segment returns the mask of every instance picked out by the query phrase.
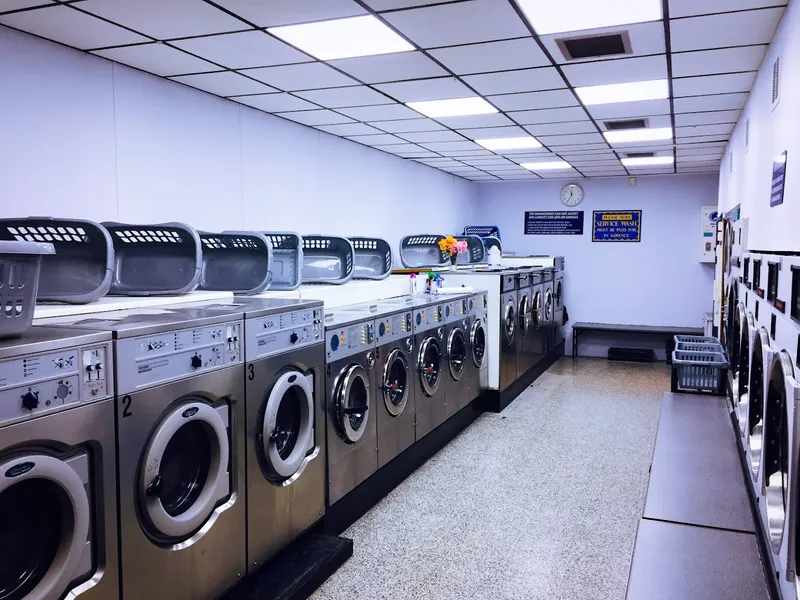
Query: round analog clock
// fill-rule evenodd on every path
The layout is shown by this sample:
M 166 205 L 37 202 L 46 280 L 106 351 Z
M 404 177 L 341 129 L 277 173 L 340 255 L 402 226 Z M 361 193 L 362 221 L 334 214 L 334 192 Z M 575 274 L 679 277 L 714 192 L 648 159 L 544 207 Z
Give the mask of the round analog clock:
M 564 205 L 570 207 L 578 206 L 584 200 L 584 190 L 580 185 L 572 183 L 564 186 L 561 193 L 561 200 Z

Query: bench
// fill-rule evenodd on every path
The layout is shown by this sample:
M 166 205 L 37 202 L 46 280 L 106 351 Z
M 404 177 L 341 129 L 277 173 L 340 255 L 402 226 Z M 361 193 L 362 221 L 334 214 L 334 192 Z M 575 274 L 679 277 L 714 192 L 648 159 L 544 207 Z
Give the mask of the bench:
M 597 323 L 579 322 L 572 325 L 572 359 L 576 358 L 578 354 L 578 346 L 580 334 L 584 332 L 605 332 L 631 334 L 638 334 L 652 336 L 661 336 L 665 338 L 666 344 L 667 363 L 671 363 L 671 355 L 674 348 L 674 335 L 704 335 L 703 328 L 697 327 L 656 326 L 644 325 L 630 325 Z

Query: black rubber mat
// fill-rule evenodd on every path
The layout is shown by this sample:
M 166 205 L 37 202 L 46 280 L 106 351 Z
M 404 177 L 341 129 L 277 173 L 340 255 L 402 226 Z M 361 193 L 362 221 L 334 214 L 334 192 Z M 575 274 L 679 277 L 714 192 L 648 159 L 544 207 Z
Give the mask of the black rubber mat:
M 305 600 L 346 561 L 353 555 L 353 543 L 351 539 L 337 536 L 313 533 L 301 538 L 271 560 L 260 570 L 251 574 L 243 581 L 224 596 L 222 600 Z

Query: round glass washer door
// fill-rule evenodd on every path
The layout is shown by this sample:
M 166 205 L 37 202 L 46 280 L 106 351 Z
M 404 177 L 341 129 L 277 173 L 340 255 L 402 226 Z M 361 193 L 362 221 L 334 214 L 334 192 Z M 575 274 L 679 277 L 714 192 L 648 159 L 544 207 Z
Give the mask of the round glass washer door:
M 562 287 L 562 280 L 560 279 L 556 281 L 554 298 L 556 311 L 563 308 Z
M 553 318 L 553 300 L 552 289 L 547 289 L 545 296 L 544 321 L 549 321 Z
M 359 364 L 351 364 L 342 371 L 337 381 L 334 399 L 338 429 L 341 437 L 348 443 L 356 443 L 364 435 L 369 416 L 369 401 L 370 387 L 365 368 Z
M 529 296 L 526 292 L 520 300 L 519 305 L 520 334 L 523 336 L 527 335 L 530 325 L 531 320 L 530 309 L 530 300 Z
M 467 349 L 464 331 L 460 327 L 456 327 L 450 333 L 448 337 L 447 346 L 448 366 L 451 377 L 456 381 L 460 380 L 463 374 L 467 358 Z
M 282 374 L 275 383 L 271 390 L 264 407 L 261 436 L 262 450 L 270 474 L 282 480 L 286 480 L 296 475 L 307 464 L 306 457 L 314 442 L 313 422 L 314 418 L 313 387 L 313 376 L 304 374 L 296 370 L 291 370 Z
M 542 323 L 542 293 L 538 290 L 534 295 L 531 310 L 531 317 L 532 325 L 535 329 L 539 329 Z
M 0 546 L 5 556 L 0 562 L 0 598 L 7 600 L 62 598 L 73 580 L 80 574 L 82 559 L 89 534 L 90 522 L 90 503 L 82 477 L 64 461 L 45 455 L 31 454 L 0 463 Z
M 513 300 L 509 300 L 506 305 L 504 312 L 503 330 L 505 339 L 508 344 L 513 343 L 516 329 L 516 325 L 515 304 Z
M 420 348 L 418 358 L 418 367 L 421 387 L 426 395 L 433 396 L 439 388 L 440 382 L 442 354 L 441 347 L 438 340 L 433 337 L 427 337 L 423 342 Z
M 220 501 L 229 495 L 230 485 L 228 466 L 230 453 L 227 421 L 228 405 L 216 409 L 200 399 L 191 398 L 174 408 L 161 420 L 150 439 L 142 459 L 138 486 L 142 511 L 153 536 L 166 541 L 180 541 L 189 538 L 207 521 Z
M 402 414 L 406 406 L 408 397 L 408 362 L 404 353 L 399 348 L 394 348 L 389 354 L 384 365 L 382 376 L 382 394 L 385 406 L 390 415 L 396 417 Z
M 484 360 L 486 345 L 485 329 L 484 329 L 481 318 L 476 318 L 472 325 L 470 333 L 470 340 L 471 352 L 473 363 L 476 367 L 481 367 Z
M 762 326 L 757 332 L 754 344 L 750 372 L 750 379 L 748 396 L 749 404 L 747 423 L 747 432 L 750 450 L 750 465 L 753 476 L 757 477 L 760 471 L 763 436 L 763 419 L 765 406 L 763 388 L 765 372 L 765 363 L 771 363 L 772 352 L 769 340 L 769 332 Z

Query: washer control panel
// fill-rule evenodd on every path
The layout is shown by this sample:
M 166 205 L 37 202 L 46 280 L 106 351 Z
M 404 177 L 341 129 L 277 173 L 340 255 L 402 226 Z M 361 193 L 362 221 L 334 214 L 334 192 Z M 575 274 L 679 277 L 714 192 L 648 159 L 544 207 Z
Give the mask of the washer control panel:
M 441 304 L 436 305 L 430 305 L 413 310 L 413 327 L 415 333 L 429 330 L 444 323 L 445 319 L 445 307 Z
M 323 342 L 323 309 L 321 308 L 309 309 L 279 313 L 245 321 L 246 343 L 245 360 L 249 362 L 255 360 L 279 354 L 299 348 Z
M 114 392 L 112 379 L 113 363 L 111 343 L 102 344 L 68 349 L 46 353 L 28 355 L 0 361 L 0 425 L 19 421 L 70 408 L 75 405 L 106 399 Z
M 336 327 L 334 326 L 326 328 L 325 332 L 326 344 L 326 358 L 328 362 L 334 361 L 366 351 L 374 348 L 376 344 L 376 323 L 374 319 L 360 323 Z
M 377 343 L 379 346 L 390 342 L 410 336 L 413 332 L 413 320 L 412 311 L 405 312 L 378 318 L 375 322 L 375 326 L 377 335 Z
M 169 332 L 118 340 L 116 344 L 117 360 L 117 385 L 119 394 L 130 393 L 167 382 L 237 364 L 243 363 L 242 320 L 201 327 L 182 329 Z

